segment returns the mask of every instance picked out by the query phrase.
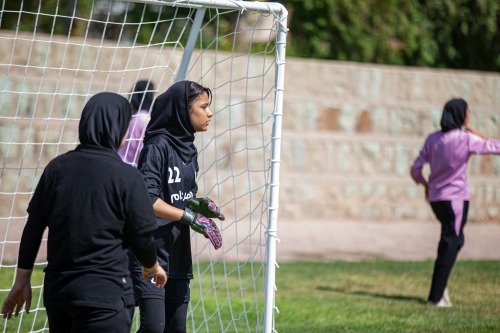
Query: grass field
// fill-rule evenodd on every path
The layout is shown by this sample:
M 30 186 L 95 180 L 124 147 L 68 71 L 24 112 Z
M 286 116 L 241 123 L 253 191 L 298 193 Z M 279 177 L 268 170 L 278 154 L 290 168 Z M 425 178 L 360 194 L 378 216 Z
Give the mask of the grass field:
M 281 333 L 365 332 L 500 332 L 500 263 L 496 261 L 458 261 L 449 282 L 450 296 L 454 304 L 454 308 L 439 308 L 425 306 L 433 266 L 433 262 L 398 262 L 377 260 L 368 262 L 336 262 L 330 263 L 308 262 L 289 263 L 281 264 L 277 272 L 277 280 L 278 290 L 276 303 L 280 312 L 276 316 L 276 330 Z M 45 320 L 44 311 L 25 315 L 19 333 L 43 329 Z M 220 317 L 200 326 L 200 332 L 221 332 L 220 320 L 229 321 L 229 313 L 223 309 Z M 12 270 L 3 268 L 0 272 L 0 289 L 6 289 L 12 280 Z M 17 319 L 6 322 L 1 318 L 1 331 L 10 332 L 17 332 L 19 323 Z M 247 332 L 247 323 L 242 320 L 229 326 L 228 332 Z M 204 298 L 204 307 L 207 312 L 222 306 L 215 303 L 215 298 L 209 295 Z M 222 288 L 236 290 L 241 283 L 229 277 Z M 42 271 L 37 270 L 35 276 L 37 282 L 41 281 Z M 38 303 L 39 291 L 34 291 L 34 305 Z M 222 266 L 214 268 L 215 275 L 222 272 Z M 192 305 L 197 302 L 197 295 L 193 293 Z M 242 277 L 249 273 L 244 267 L 241 272 Z M 2 301 L 7 293 L 3 292 L 0 295 Z M 255 327 L 256 322 L 250 322 L 250 327 Z M 208 280 L 201 284 L 211 284 Z

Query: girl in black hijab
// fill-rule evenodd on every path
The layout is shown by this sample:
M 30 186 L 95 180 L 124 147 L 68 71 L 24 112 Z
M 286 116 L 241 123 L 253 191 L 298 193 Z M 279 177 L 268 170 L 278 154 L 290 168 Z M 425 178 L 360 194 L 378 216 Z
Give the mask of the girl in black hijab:
M 155 101 L 144 140 L 145 144 L 140 157 L 138 167 L 147 185 L 150 200 L 156 215 L 159 228 L 153 233 L 158 249 L 158 260 L 167 273 L 168 280 L 164 291 L 151 287 L 154 280 L 145 283 L 140 277 L 140 266 L 131 255 L 131 266 L 135 296 L 140 309 L 140 327 L 138 332 L 171 333 L 186 333 L 186 320 L 188 304 L 190 299 L 190 279 L 193 279 L 190 237 L 190 228 L 201 233 L 210 240 L 216 250 L 221 246 L 222 239 L 216 225 L 210 218 L 216 217 L 220 219 L 224 218 L 215 204 L 208 198 L 195 200 L 197 191 L 196 176 L 198 171 L 197 152 L 194 142 L 196 132 L 206 131 L 213 115 L 210 109 L 211 90 L 194 82 L 182 81 L 173 85 Z M 194 208 L 190 209 L 190 203 Z
M 141 276 L 148 278 L 148 274 L 152 274 L 156 282 L 155 288 L 161 288 L 166 282 L 166 275 L 156 259 L 156 250 L 151 232 L 158 227 L 150 204 L 141 174 L 134 168 L 122 162 L 116 152 L 124 141 L 131 116 L 130 105 L 126 99 L 114 93 L 101 93 L 92 97 L 84 107 L 79 125 L 80 145 L 74 150 L 55 158 L 46 166 L 28 207 L 29 218 L 24 229 L 20 245 L 16 281 L 2 308 L 4 318 L 10 318 L 14 309 L 16 317 L 25 301 L 25 310 L 29 312 L 31 297 L 30 278 L 45 228 L 49 228 L 47 247 L 47 264 L 44 281 L 44 300 L 51 333 L 86 332 L 110 332 L 110 326 L 113 332 L 129 333 L 131 324 L 134 303 L 130 276 L 127 264 L 127 247 L 131 245 L 141 266 Z
M 428 136 L 419 156 L 415 161 L 411 169 L 411 175 L 417 184 L 422 184 L 425 189 L 425 197 L 442 226 L 441 235 L 428 302 L 430 306 L 448 307 L 452 306 L 447 287 L 447 282 L 458 253 L 464 244 L 464 236 L 463 231 L 466 224 L 470 197 L 466 174 L 467 164 L 471 154 L 500 154 L 500 141 L 489 139 L 468 126 L 470 112 L 466 102 L 462 99 L 454 99 L 445 104 L 441 121 L 441 130 Z M 422 174 L 422 168 L 425 163 L 430 163 L 431 173 L 427 181 Z

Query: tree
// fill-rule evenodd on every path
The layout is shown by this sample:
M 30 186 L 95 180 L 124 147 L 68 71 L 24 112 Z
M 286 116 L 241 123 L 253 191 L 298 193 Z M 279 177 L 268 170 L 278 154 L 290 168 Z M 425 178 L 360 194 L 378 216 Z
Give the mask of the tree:
M 495 0 L 282 0 L 289 9 L 291 20 L 288 52 L 289 56 L 400 65 L 471 69 L 479 70 L 500 71 L 500 0 Z M 137 38 L 137 43 L 162 42 L 169 31 L 168 41 L 175 41 L 181 36 L 181 43 L 185 42 L 187 34 L 181 35 L 189 10 L 180 8 L 173 9 L 164 7 L 104 0 L 27 0 L 19 1 L 3 0 L 4 9 L 0 14 L 0 28 L 32 32 L 36 25 L 37 32 L 61 34 L 67 35 L 70 29 L 73 36 L 101 37 L 105 28 L 105 38 L 117 38 L 120 34 L 125 41 Z M 219 15 L 205 30 L 209 41 L 219 35 L 217 48 L 230 50 L 235 25 L 238 21 L 236 11 Z M 153 31 L 155 24 L 125 25 L 119 23 L 157 22 L 162 21 Z M 111 20 L 117 24 L 105 24 L 109 8 L 113 8 Z M 178 20 L 170 21 L 173 11 L 177 11 Z M 213 16 L 206 14 L 205 21 Z M 78 19 L 71 19 L 76 12 Z M 91 17 L 92 23 L 87 25 Z
M 294 56 L 401 65 L 474 69 L 496 71 L 500 70 L 499 0 L 383 0 L 370 1 L 358 0 L 284 0 L 291 13 L 291 35 L 288 54 Z

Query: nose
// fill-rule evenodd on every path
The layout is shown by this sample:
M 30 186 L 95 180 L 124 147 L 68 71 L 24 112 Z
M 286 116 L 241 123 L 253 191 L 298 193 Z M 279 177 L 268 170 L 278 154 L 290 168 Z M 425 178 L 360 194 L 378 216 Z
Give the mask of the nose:
M 211 108 L 207 108 L 207 115 L 210 119 L 213 115 L 213 114 L 210 109 Z

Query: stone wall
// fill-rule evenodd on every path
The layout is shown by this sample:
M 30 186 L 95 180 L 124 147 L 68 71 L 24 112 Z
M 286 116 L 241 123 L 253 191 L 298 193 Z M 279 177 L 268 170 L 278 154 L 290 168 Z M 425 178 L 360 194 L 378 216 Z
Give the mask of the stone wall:
M 462 97 L 468 101 L 471 109 L 471 126 L 493 137 L 499 138 L 500 74 L 384 66 L 288 58 L 286 69 L 280 199 L 280 219 L 285 220 L 325 220 L 429 221 L 433 219 L 431 210 L 424 201 L 423 190 L 415 185 L 409 176 L 409 168 L 428 134 L 438 129 L 443 104 L 451 97 Z M 4 161 L 0 189 L 1 217 L 24 217 L 30 192 L 47 162 L 54 157 L 73 148 L 77 143 L 78 117 L 86 98 L 99 91 L 106 90 L 127 93 L 136 78 L 152 77 L 162 92 L 172 82 L 180 57 L 180 51 L 167 48 L 130 48 L 108 42 L 99 47 L 101 41 L 74 41 L 69 45 L 62 39 L 34 43 L 27 34 L 15 43 L 8 32 L 1 32 L 0 50 L 0 157 Z M 218 96 L 215 105 L 217 130 L 211 136 L 217 138 L 217 153 L 212 145 L 204 150 L 204 163 L 208 183 L 200 186 L 208 191 L 215 186 L 223 202 L 225 193 L 239 197 L 236 204 L 226 202 L 229 213 L 242 212 L 254 211 L 259 201 L 248 204 L 249 195 L 263 197 L 264 177 L 237 174 L 239 170 L 249 166 L 256 170 L 264 169 L 265 147 L 259 147 L 262 137 L 269 138 L 271 128 L 268 116 L 272 110 L 273 95 L 267 93 L 273 81 L 262 77 L 262 73 L 272 69 L 272 57 L 234 58 L 219 53 L 217 65 L 210 67 L 215 55 L 208 52 L 193 65 L 192 78 L 202 78 L 204 84 L 216 88 Z M 500 158 L 489 156 L 473 156 L 468 171 L 471 188 L 470 220 L 476 222 L 498 222 L 500 197 Z M 226 181 L 220 186 L 210 182 L 215 176 Z M 257 149 L 241 149 L 255 140 Z M 230 85 L 220 84 L 230 77 L 234 82 Z M 258 188 L 249 194 L 249 187 Z M 204 142 L 211 142 L 209 135 Z
M 500 138 L 500 74 L 494 73 L 385 66 L 329 61 L 287 59 L 285 95 L 283 158 L 281 177 L 281 205 L 280 216 L 288 219 L 361 220 L 396 221 L 413 220 L 424 221 L 433 220 L 432 212 L 424 200 L 423 188 L 415 185 L 409 175 L 409 168 L 419 152 L 427 135 L 438 130 L 443 106 L 451 97 L 461 97 L 468 101 L 471 112 L 470 126 L 494 138 Z M 472 156 L 468 169 L 471 197 L 470 221 L 485 222 L 498 222 L 500 198 L 500 156 Z

